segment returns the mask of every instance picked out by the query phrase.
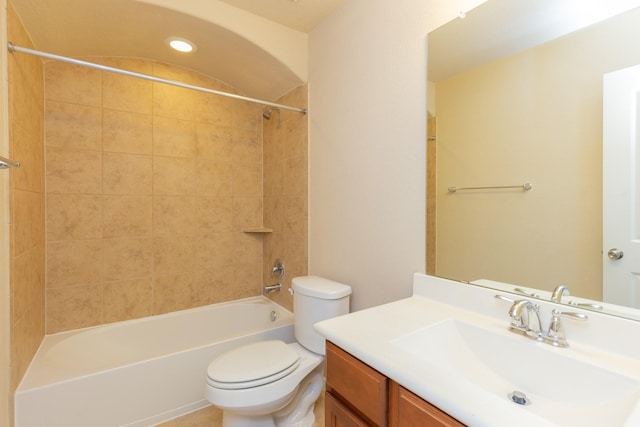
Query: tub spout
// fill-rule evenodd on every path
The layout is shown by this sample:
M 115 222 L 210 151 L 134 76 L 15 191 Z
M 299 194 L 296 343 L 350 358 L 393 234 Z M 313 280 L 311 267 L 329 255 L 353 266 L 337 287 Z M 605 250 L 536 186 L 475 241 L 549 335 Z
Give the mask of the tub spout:
M 263 292 L 264 295 L 267 296 L 273 292 L 277 292 L 281 290 L 282 286 L 280 283 L 278 283 L 274 285 L 265 286 Z

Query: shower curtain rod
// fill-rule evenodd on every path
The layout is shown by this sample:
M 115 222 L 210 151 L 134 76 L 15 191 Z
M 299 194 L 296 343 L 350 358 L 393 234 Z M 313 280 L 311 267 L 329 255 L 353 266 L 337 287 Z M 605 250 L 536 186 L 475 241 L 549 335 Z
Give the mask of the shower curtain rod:
M 17 46 L 8 41 L 8 52 L 19 52 L 82 66 L 100 70 L 161 83 L 227 97 L 259 104 L 276 108 L 298 112 L 303 114 L 307 114 L 307 109 L 299 108 L 248 97 L 233 94 L 184 83 L 120 69 L 66 57 L 31 49 Z

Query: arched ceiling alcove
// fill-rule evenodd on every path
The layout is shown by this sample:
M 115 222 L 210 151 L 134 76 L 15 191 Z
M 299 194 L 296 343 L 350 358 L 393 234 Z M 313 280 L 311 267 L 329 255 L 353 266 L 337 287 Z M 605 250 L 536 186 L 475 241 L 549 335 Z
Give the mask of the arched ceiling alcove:
M 247 96 L 272 100 L 307 81 L 307 34 L 261 17 L 217 0 L 180 2 L 163 0 L 12 0 L 13 4 L 36 45 L 36 49 L 64 56 L 76 57 L 97 56 L 121 56 L 146 58 L 174 64 L 198 71 L 227 83 Z M 185 38 L 197 44 L 197 51 L 190 54 L 182 54 L 169 49 L 163 41 L 172 36 Z

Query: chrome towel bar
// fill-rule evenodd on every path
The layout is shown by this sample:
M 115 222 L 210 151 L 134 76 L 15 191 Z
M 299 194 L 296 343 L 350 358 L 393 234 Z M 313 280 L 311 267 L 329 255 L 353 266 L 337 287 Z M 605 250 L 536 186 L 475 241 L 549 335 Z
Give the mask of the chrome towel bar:
M 21 167 L 20 166 L 20 162 L 13 161 L 4 157 L 0 156 L 0 169 L 17 168 Z
M 531 190 L 534 187 L 529 183 L 525 183 L 521 185 L 505 186 L 495 186 L 473 187 L 448 187 L 448 191 L 451 193 L 455 193 L 456 191 L 463 190 L 473 190 L 496 189 L 521 189 L 525 191 Z

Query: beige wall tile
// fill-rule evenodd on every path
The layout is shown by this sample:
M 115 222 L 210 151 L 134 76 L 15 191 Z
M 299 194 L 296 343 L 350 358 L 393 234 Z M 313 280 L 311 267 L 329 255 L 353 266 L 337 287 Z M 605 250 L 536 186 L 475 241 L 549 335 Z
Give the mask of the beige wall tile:
M 147 278 L 134 279 L 112 282 L 106 282 L 104 285 L 104 302 L 103 300 L 104 322 L 107 323 L 138 318 L 152 315 L 153 288 L 151 276 Z
M 276 233 L 282 233 L 284 230 L 284 215 L 285 217 L 284 197 L 266 197 L 264 200 L 264 215 L 265 225 L 267 225 Z
M 233 173 L 232 163 L 228 162 L 221 162 L 206 160 L 196 160 L 196 194 L 199 196 L 231 197 L 233 193 L 232 181 Z
M 85 284 L 101 283 L 103 276 L 103 252 L 102 248 L 103 244 L 102 240 L 68 240 L 64 241 L 48 242 L 47 247 L 47 288 L 53 288 Z
M 234 240 L 234 248 L 236 263 L 251 264 L 257 264 L 261 266 L 263 254 L 263 241 L 262 236 L 256 233 L 238 233 Z
M 26 315 L 29 308 L 30 301 L 29 294 L 32 275 L 31 273 L 32 267 L 31 265 L 32 259 L 30 252 L 26 252 L 17 257 L 12 257 L 10 261 L 10 279 L 11 283 L 10 296 L 11 294 L 10 305 L 11 309 L 10 318 L 17 320 L 22 318 Z
M 150 115 L 152 111 L 152 82 L 132 77 L 106 72 L 103 75 L 103 107 L 110 109 Z M 107 66 L 150 75 L 153 69 L 152 62 L 143 59 L 123 58 L 104 58 L 103 63 Z
M 244 228 L 250 228 L 262 226 L 263 210 L 263 200 L 260 198 L 234 198 L 233 209 L 234 228 L 237 232 Z
M 242 164 L 234 163 L 232 172 L 233 176 L 232 180 L 233 184 L 233 197 L 262 197 L 263 193 L 262 166 L 261 164 Z
M 51 147 L 48 147 L 46 161 L 46 184 L 48 193 L 85 194 L 101 194 L 102 190 L 102 153 L 98 151 L 90 151 L 70 150 Z
M 66 330 L 74 329 L 92 326 L 102 323 L 102 284 L 97 285 L 79 286 L 67 288 L 60 288 L 48 289 L 46 293 L 47 303 L 46 308 L 47 316 L 47 333 L 54 333 Z
M 238 129 L 234 128 L 233 135 L 233 161 L 239 163 L 254 163 L 258 164 L 262 163 L 263 157 L 262 132 L 251 129 L 242 128 Z
M 136 154 L 142 154 L 151 155 L 153 151 L 152 138 L 153 132 L 151 115 L 122 111 L 103 109 L 103 147 L 104 151 Z
M 153 184 L 152 180 L 153 160 L 151 156 L 138 155 L 134 154 L 114 153 L 105 152 L 103 155 L 104 159 L 104 184 L 103 188 L 104 194 L 143 195 L 148 195 L 152 194 Z
M 234 285 L 235 277 L 233 270 L 226 268 L 209 268 L 205 269 L 197 269 L 196 286 L 196 299 L 198 305 L 205 305 L 228 301 L 231 299 L 229 292 L 225 292 L 226 289 L 232 289 Z
M 129 239 L 125 238 L 123 239 L 105 239 L 103 242 L 104 276 L 104 280 L 111 281 L 133 278 L 150 277 L 153 271 L 153 242 L 151 238 L 137 238 Z
M 195 233 L 196 227 L 196 218 L 195 197 L 191 196 L 187 197 L 167 196 L 153 196 L 153 236 L 175 236 L 191 234 Z
M 10 158 L 18 159 L 21 164 L 21 168 L 13 168 L 8 171 L 10 178 L 10 184 L 12 188 L 28 191 L 36 191 L 42 193 L 44 190 L 44 144 L 42 139 L 42 135 L 35 137 L 20 126 L 14 122 L 10 124 L 10 129 L 9 148 Z
M 47 239 L 50 241 L 60 240 L 91 239 L 102 238 L 102 196 L 98 195 L 79 195 L 57 194 L 49 194 L 47 197 Z
M 284 167 L 284 183 L 283 194 L 287 196 L 302 196 L 307 194 L 307 184 L 306 180 L 308 168 L 306 158 L 305 156 L 298 156 L 286 159 Z
M 123 320 L 260 294 L 265 272 L 264 256 L 290 257 L 296 271 L 306 271 L 306 255 L 293 234 L 300 232 L 306 242 L 306 170 L 306 152 L 301 152 L 294 139 L 301 135 L 296 123 L 284 123 L 293 118 L 276 113 L 264 127 L 260 106 L 178 88 L 140 82 L 123 76 L 99 75 L 99 90 L 84 90 L 90 76 L 79 76 L 79 87 L 73 88 L 66 99 L 60 90 L 71 83 L 65 71 L 55 69 L 46 79 L 51 84 L 48 121 L 51 137 L 47 155 L 47 181 L 50 204 L 49 235 L 47 245 L 49 294 L 47 301 L 50 330 L 60 330 L 98 323 Z M 126 58 L 103 58 L 105 64 L 140 72 L 152 71 L 154 75 L 230 91 L 229 87 L 205 76 L 165 64 Z M 100 133 L 102 146 L 76 145 L 75 136 L 97 134 L 84 129 L 93 111 L 101 111 Z M 34 227 L 15 223 L 13 233 L 29 242 L 19 249 L 33 258 Z M 27 187 L 44 189 L 35 171 L 13 180 Z M 240 233 L 241 227 L 256 227 L 264 224 L 277 230 L 265 240 L 264 235 Z M 44 203 L 34 203 L 30 194 L 21 194 L 23 208 L 44 212 Z M 66 303 L 80 307 L 81 314 L 67 320 L 61 318 Z M 79 128 L 56 126 L 66 120 L 76 120 L 80 114 Z M 69 171 L 55 166 L 70 158 L 73 166 Z M 301 193 L 295 202 L 284 196 L 285 191 Z M 97 307 L 93 317 L 83 313 L 84 307 Z M 26 103 L 19 108 L 25 112 L 38 109 Z M 289 305 L 288 294 L 281 299 Z
M 288 157 L 292 157 L 306 155 L 308 150 L 307 147 L 307 124 L 308 116 L 297 115 L 283 123 L 283 128 L 284 136 L 283 134 L 284 149 Z
M 2 348 L 8 354 L 9 376 L 3 384 L 10 386 L 6 394 L 12 396 L 28 367 L 44 335 L 44 294 L 45 290 L 44 273 L 44 176 L 44 107 L 43 68 L 41 58 L 29 55 L 7 55 L 6 65 L 9 73 L 8 92 L 8 157 L 21 162 L 21 167 L 4 172 L 9 177 L 8 206 L 9 235 L 5 237 L 9 242 L 9 295 L 4 295 L 9 299 L 8 314 L 10 342 L 8 348 Z M 6 18 L 8 39 L 21 46 L 34 47 L 11 3 L 8 1 Z M 8 417 L 11 424 L 13 415 L 9 412 Z
M 234 242 L 236 233 L 230 232 L 224 233 L 216 233 L 199 236 L 196 241 L 196 248 L 195 252 L 196 260 L 195 268 L 202 270 L 221 269 L 229 274 L 229 269 L 235 262 L 235 244 Z
M 105 195 L 103 198 L 103 234 L 104 238 L 130 237 L 148 237 L 152 235 L 152 196 L 131 196 L 123 195 L 109 196 Z
M 270 162 L 265 162 L 264 169 L 264 194 L 265 198 L 270 197 L 277 197 L 284 194 L 284 179 L 285 171 L 283 159 Z
M 195 194 L 195 178 L 196 174 L 195 167 L 195 161 L 192 159 L 186 159 L 167 157 L 160 157 L 154 156 L 153 163 L 153 194 L 165 196 L 190 196 Z
M 302 235 L 307 228 L 307 220 L 308 216 L 307 211 L 307 201 L 306 197 L 288 197 L 284 199 L 284 207 L 285 211 L 284 216 L 284 233 L 298 235 Z
M 200 233 L 206 233 L 227 232 L 233 230 L 233 199 L 230 197 L 197 197 L 196 202 L 196 213 L 197 231 Z
M 192 121 L 181 120 L 172 118 L 155 117 L 153 121 L 153 154 L 157 156 L 175 157 L 194 158 L 196 151 L 196 138 L 195 123 Z
M 190 272 L 175 273 L 159 275 L 154 277 L 153 284 L 154 291 L 153 306 L 154 315 L 189 308 L 194 306 L 196 301 L 196 287 L 195 272 Z
M 282 282 L 285 287 L 290 285 L 292 277 L 308 274 L 307 231 L 308 214 L 307 205 L 307 185 L 308 181 L 307 154 L 307 141 L 308 117 L 293 112 L 281 111 L 278 122 L 270 121 L 263 121 L 264 149 L 264 223 L 275 231 L 264 238 L 264 258 L 263 277 L 266 282 L 270 280 L 269 267 L 275 258 L 283 258 L 287 272 Z M 284 104 L 306 106 L 306 87 L 300 87 L 276 101 Z M 288 293 L 277 293 L 269 297 L 285 307 L 292 309 L 292 299 Z
M 10 252 L 12 257 L 17 257 L 31 249 L 32 245 L 31 232 L 32 234 L 33 223 L 36 219 L 33 215 L 34 213 L 32 209 L 30 193 L 18 190 L 11 190 L 11 202 L 10 206 L 11 220 L 11 229 Z
M 262 266 L 254 263 L 240 263 L 235 266 L 235 284 L 231 291 L 234 300 L 235 299 L 246 298 L 261 293 L 264 285 L 262 282 Z
M 177 67 L 171 64 L 155 61 L 153 63 L 153 75 L 157 77 L 177 81 L 188 84 L 201 85 L 203 77 L 207 80 L 209 80 L 201 74 L 182 67 Z
M 186 120 L 194 120 L 195 114 L 195 99 L 196 95 L 194 91 L 185 89 L 179 87 L 153 82 L 153 115 L 159 117 L 172 118 Z
M 48 100 L 46 104 L 45 116 L 47 125 L 46 126 L 45 140 L 47 146 L 98 151 L 102 149 L 102 110 L 96 107 L 73 104 Z
M 175 272 L 179 272 L 192 271 L 196 264 L 196 239 L 188 236 L 178 238 L 172 237 L 157 237 L 153 239 L 153 244 L 154 274 L 167 274 Z
M 45 64 L 45 95 L 46 99 L 92 106 L 100 107 L 102 103 L 102 71 L 76 65 L 61 62 L 51 61 Z M 81 58 L 90 62 L 98 63 L 101 61 L 95 58 Z
M 195 121 L 199 123 L 218 124 L 228 126 L 233 120 L 235 104 L 231 99 L 215 95 L 203 93 L 196 93 L 195 116 Z
M 232 127 L 227 124 L 216 124 L 196 123 L 196 155 L 200 158 L 210 159 L 222 162 L 232 162 L 233 144 Z

